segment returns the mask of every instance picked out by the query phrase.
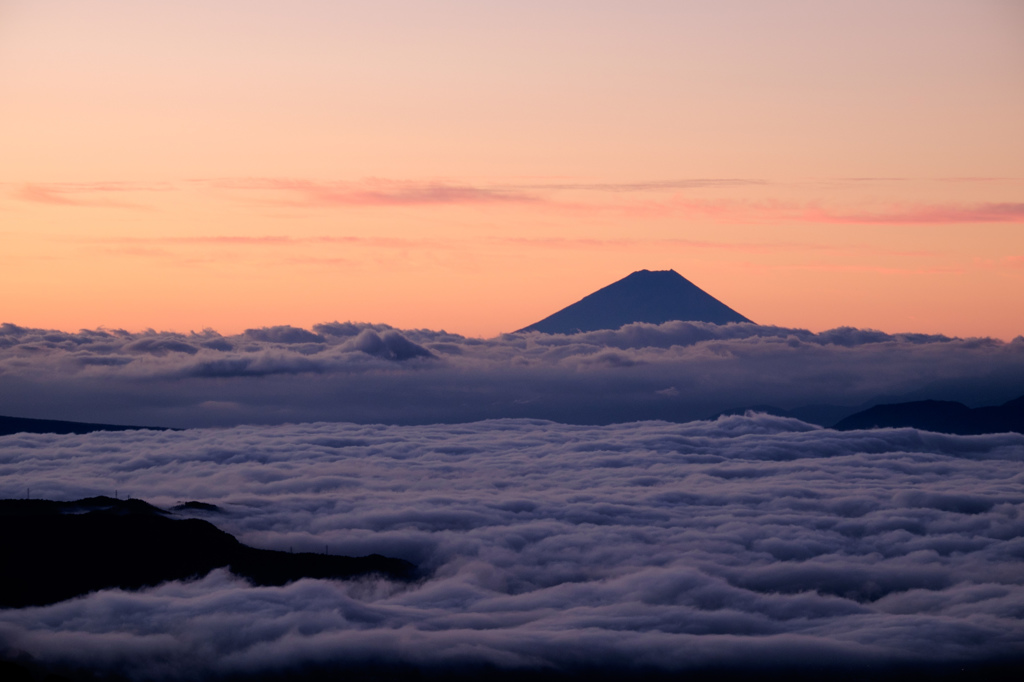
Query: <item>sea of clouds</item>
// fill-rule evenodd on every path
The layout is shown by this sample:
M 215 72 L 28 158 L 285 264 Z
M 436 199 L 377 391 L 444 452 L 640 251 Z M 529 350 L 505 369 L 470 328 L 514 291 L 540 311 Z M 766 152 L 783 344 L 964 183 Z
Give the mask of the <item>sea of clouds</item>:
M 111 589 L 47 607 L 0 610 L 0 654 L 61 669 L 85 668 L 140 678 L 189 679 L 384 663 L 424 668 L 490 665 L 506 670 L 634 669 L 682 671 L 719 666 L 948 665 L 1021 658 L 1024 647 L 1024 434 L 953 436 L 903 429 L 837 432 L 790 419 L 754 413 L 686 424 L 653 422 L 584 427 L 523 418 L 452 425 L 364 425 L 336 423 L 66 435 L 19 434 L 0 438 L 0 497 L 74 498 L 119 492 L 166 507 L 194 499 L 222 506 L 223 514 L 195 512 L 255 547 L 359 555 L 376 552 L 415 561 L 424 573 L 418 582 L 301 580 L 283 587 L 253 587 L 221 570 L 193 582 L 175 582 L 133 593 Z M 205 356 L 197 349 L 189 365 L 150 353 L 121 367 L 124 372 L 199 371 Z M 338 348 L 329 357 L 346 362 Z
M 286 326 L 254 329 L 229 337 L 210 331 L 188 334 L 89 329 L 74 333 L 0 325 L 0 415 L 142 425 L 192 427 L 322 421 L 402 424 L 455 423 L 497 418 L 537 418 L 577 424 L 605 424 L 654 419 L 680 422 L 711 417 L 723 411 L 761 405 L 787 409 L 820 405 L 848 406 L 847 411 L 821 423 L 828 425 L 870 403 L 923 399 L 959 400 L 973 406 L 1001 403 L 1024 394 L 1024 336 L 1010 342 L 841 328 L 819 333 L 751 324 L 717 325 L 693 322 L 671 322 L 660 325 L 637 323 L 614 330 L 565 335 L 520 332 L 485 340 L 426 330 L 399 330 L 383 325 L 328 323 L 309 330 Z

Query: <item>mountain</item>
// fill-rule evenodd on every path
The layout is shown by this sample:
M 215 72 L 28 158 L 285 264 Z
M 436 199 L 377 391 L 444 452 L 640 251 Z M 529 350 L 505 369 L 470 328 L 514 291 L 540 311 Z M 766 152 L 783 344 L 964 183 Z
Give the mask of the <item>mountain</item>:
M 661 271 L 640 270 L 583 298 L 579 301 L 534 324 L 519 330 L 521 332 L 537 331 L 552 334 L 567 334 L 606 329 L 617 329 L 624 325 L 637 322 L 657 324 L 675 320 L 708 322 L 718 324 L 751 321 L 708 294 L 673 270 Z
M 1015 432 L 1024 433 L 1024 395 L 1001 405 L 971 408 L 958 402 L 930 400 L 878 405 L 844 418 L 832 427 L 838 430 L 910 427 L 936 432 L 969 435 L 1004 432 Z
M 816 404 L 800 406 L 795 408 L 785 409 L 765 404 L 758 404 L 716 412 L 707 419 L 714 420 L 722 416 L 743 415 L 748 411 L 765 413 L 771 415 L 798 419 L 806 423 L 822 426 L 827 428 L 844 418 L 863 409 L 863 405 L 858 407 L 824 404 Z
M 176 430 L 162 427 L 116 425 L 88 423 L 69 421 L 0 416 L 0 436 L 20 433 L 84 434 L 99 431 L 119 431 L 145 429 L 150 430 Z
M 137 589 L 171 580 L 185 580 L 224 566 L 257 585 L 281 585 L 304 578 L 345 579 L 379 574 L 396 580 L 409 580 L 415 576 L 416 567 L 407 561 L 376 555 L 355 557 L 305 552 L 296 553 L 251 548 L 205 520 L 195 518 L 173 519 L 166 512 L 139 499 L 118 500 L 103 496 L 65 502 L 36 499 L 0 500 L 0 609 L 50 604 L 105 588 Z M 207 511 L 215 505 L 193 502 L 181 505 L 180 509 Z

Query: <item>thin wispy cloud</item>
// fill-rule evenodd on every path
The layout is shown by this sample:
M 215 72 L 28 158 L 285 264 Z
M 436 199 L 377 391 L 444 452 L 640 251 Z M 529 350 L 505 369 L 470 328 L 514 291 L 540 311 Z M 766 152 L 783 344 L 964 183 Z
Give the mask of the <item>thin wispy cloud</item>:
M 237 247 L 278 250 L 283 247 L 330 246 L 347 246 L 376 249 L 473 249 L 484 245 L 497 248 L 515 247 L 523 249 L 588 250 L 674 248 L 732 251 L 745 253 L 810 252 L 839 254 L 862 253 L 903 257 L 934 257 L 934 252 L 923 250 L 901 250 L 885 249 L 872 245 L 850 245 L 838 246 L 805 242 L 735 242 L 664 238 L 502 237 L 417 239 L 402 237 L 369 237 L 350 235 L 317 235 L 297 236 L 279 235 L 237 235 L 126 237 L 80 240 L 82 243 L 110 245 L 120 251 L 131 253 L 134 248 L 141 255 L 151 249 L 152 255 L 171 254 L 170 250 L 156 248 L 182 246 Z
M 730 178 L 695 178 L 690 179 L 638 182 L 606 183 L 573 183 L 569 182 L 561 183 L 556 182 L 531 184 L 513 185 L 508 186 L 517 189 L 540 191 L 580 191 L 622 193 L 651 192 L 685 189 L 694 189 L 724 187 L 743 187 L 770 184 L 766 181 L 758 179 Z
M 13 191 L 12 196 L 20 201 L 55 206 L 129 208 L 135 209 L 146 208 L 145 204 L 113 198 L 137 193 L 169 190 L 173 187 L 168 184 L 144 184 L 128 182 L 97 182 L 93 183 L 26 183 L 19 186 Z
M 317 235 L 303 237 L 283 235 L 212 235 L 187 237 L 121 237 L 77 240 L 84 248 L 118 256 L 159 260 L 182 266 L 202 265 L 233 260 L 237 262 L 248 262 L 255 258 L 262 263 L 271 263 L 289 266 L 347 266 L 357 263 L 359 259 L 351 255 L 352 251 L 402 254 L 471 248 L 473 243 L 463 241 L 407 238 Z
M 783 200 L 746 201 L 728 198 L 704 199 L 686 196 L 686 190 L 739 188 L 771 185 L 767 180 L 738 178 L 710 178 L 614 183 L 586 183 L 558 182 L 481 184 L 452 181 L 419 181 L 373 178 L 356 181 L 323 181 L 283 178 L 225 178 L 187 181 L 186 185 L 210 187 L 224 198 L 258 205 L 302 209 L 386 208 L 476 205 L 527 205 L 549 210 L 613 213 L 639 218 L 686 216 L 719 222 L 744 223 L 771 223 L 915 225 L 989 223 L 1024 223 L 1024 201 L 927 204 L 923 203 L 892 203 L 862 208 Z M 98 182 L 94 183 L 25 183 L 14 188 L 10 195 L 21 201 L 52 206 L 142 208 L 146 204 L 124 198 L 148 192 L 180 189 L 173 183 Z M 897 182 L 894 178 L 848 178 L 839 182 Z M 639 198 L 620 201 L 600 198 L 666 194 L 664 198 Z
M 525 247 L 563 249 L 569 250 L 590 249 L 646 248 L 655 247 L 719 250 L 753 253 L 797 252 L 804 251 L 823 252 L 841 254 L 868 252 L 878 255 L 888 255 L 906 257 L 922 257 L 933 256 L 934 252 L 922 250 L 907 251 L 903 250 L 882 249 L 876 246 L 863 246 L 849 245 L 839 246 L 802 242 L 733 242 L 685 239 L 663 239 L 625 238 L 618 239 L 549 237 L 551 238 L 509 237 L 491 240 L 496 243 L 515 245 Z
M 1004 202 L 1000 203 L 990 203 L 894 206 L 880 210 L 868 211 L 851 211 L 847 212 L 816 207 L 806 209 L 805 218 L 808 222 L 851 224 L 951 224 L 974 223 L 1024 223 L 1024 203 Z
M 713 178 L 611 183 L 583 183 L 561 182 L 476 184 L 460 182 L 428 182 L 374 178 L 353 182 L 320 182 L 301 179 L 252 178 L 215 180 L 210 184 L 219 189 L 254 191 L 292 194 L 283 202 L 292 205 L 331 206 L 393 206 L 443 204 L 514 203 L 532 203 L 553 201 L 548 195 L 561 192 L 624 193 L 658 192 L 715 187 L 739 187 L 765 184 L 764 180 L 733 178 L 718 179 Z
M 782 222 L 825 225 L 829 224 L 928 225 L 984 223 L 1024 223 L 1024 203 L 998 202 L 959 204 L 891 204 L 878 208 L 862 209 L 828 206 L 816 203 L 805 203 L 777 200 L 755 202 L 734 200 L 703 200 L 675 197 L 668 200 L 613 204 L 591 205 L 577 203 L 573 206 L 580 211 L 590 209 L 616 212 L 639 218 L 685 216 L 697 217 L 716 222 L 756 224 L 776 224 Z
M 510 189 L 462 184 L 371 179 L 359 182 L 318 182 L 309 180 L 264 178 L 254 179 L 218 180 L 213 183 L 214 187 L 221 190 L 256 192 L 258 201 L 296 207 L 422 206 L 433 205 L 535 203 L 542 200 L 538 196 Z
M 102 239 L 86 240 L 90 243 L 181 245 L 240 246 L 253 247 L 272 247 L 332 244 L 349 245 L 365 245 L 381 247 L 396 247 L 403 248 L 419 245 L 437 244 L 444 240 L 426 239 L 415 239 L 391 237 L 370 237 L 346 235 L 318 235 L 306 236 L 272 235 L 211 235 L 179 237 L 168 236 L 146 237 L 118 237 Z
M 831 264 L 816 263 L 812 264 L 799 264 L 774 266 L 775 269 L 796 270 L 814 270 L 828 272 L 841 272 L 870 273 L 888 275 L 956 275 L 965 274 L 968 270 L 962 267 L 891 267 L 872 265 L 844 264 Z

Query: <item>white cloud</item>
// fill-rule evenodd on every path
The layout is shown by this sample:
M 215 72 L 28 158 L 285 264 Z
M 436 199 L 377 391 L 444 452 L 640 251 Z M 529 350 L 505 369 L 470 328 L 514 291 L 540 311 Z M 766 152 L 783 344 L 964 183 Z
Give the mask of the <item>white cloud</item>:
M 18 435 L 0 438 L 0 497 L 39 496 L 61 499 L 120 491 L 166 507 L 192 498 L 222 506 L 226 513 L 207 517 L 252 546 L 351 554 L 381 553 L 413 560 L 431 573 L 427 580 L 410 586 L 368 581 L 351 583 L 305 580 L 280 588 L 253 588 L 221 571 L 191 583 L 173 583 L 136 593 L 106 591 L 49 607 L 0 611 L 0 641 L 49 665 L 83 666 L 137 677 L 248 673 L 385 661 L 418 666 L 492 664 L 512 669 L 650 666 L 664 671 L 730 664 L 873 665 L 987 661 L 1018 655 L 1024 645 L 1024 435 L 958 437 L 902 429 L 847 433 L 818 429 L 794 420 L 755 415 L 686 424 L 651 422 L 607 426 L 573 426 L 533 420 L 502 420 L 447 426 L 320 424 L 163 432 L 96 433 L 82 436 Z
M 550 419 L 570 423 L 612 423 L 651 419 L 677 421 L 704 418 L 723 410 L 759 405 L 793 408 L 809 405 L 846 405 L 853 411 L 865 402 L 931 398 L 958 400 L 974 405 L 1001 403 L 1024 392 L 1024 336 L 1012 342 L 841 329 L 819 333 L 746 324 L 720 326 L 700 323 L 672 322 L 659 326 L 635 323 L 618 330 L 570 335 L 520 334 L 484 340 L 425 330 L 396 330 L 383 325 L 340 323 L 317 325 L 313 331 L 276 326 L 227 337 L 208 331 L 199 334 L 143 333 L 103 330 L 68 333 L 0 325 L 0 415 L 148 425 L 201 426 L 320 421 L 405 424 L 472 421 L 505 417 Z M 214 409 L 210 405 L 232 405 L 232 410 Z

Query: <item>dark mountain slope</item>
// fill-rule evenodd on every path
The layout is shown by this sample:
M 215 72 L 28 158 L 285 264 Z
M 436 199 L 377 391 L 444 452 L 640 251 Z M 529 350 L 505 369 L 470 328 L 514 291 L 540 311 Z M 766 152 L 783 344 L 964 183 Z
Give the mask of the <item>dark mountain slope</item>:
M 26 432 L 31 433 L 84 434 L 99 431 L 119 431 L 145 429 L 150 430 L 171 430 L 164 427 L 134 426 L 87 423 L 69 421 L 0 416 L 0 436 Z
M 167 581 L 203 576 L 214 568 L 225 567 L 259 585 L 281 585 L 304 577 L 339 579 L 377 573 L 395 579 L 410 579 L 416 568 L 406 561 L 377 555 L 357 558 L 315 553 L 295 553 L 251 548 L 238 542 L 233 536 L 198 518 L 174 520 L 167 513 L 142 501 L 94 497 L 67 503 L 44 500 L 0 500 L 0 608 L 50 604 L 104 588 L 137 589 Z
M 958 402 L 930 400 L 878 405 L 844 418 L 832 427 L 838 430 L 848 430 L 878 428 L 911 427 L 935 432 L 971 435 L 987 433 L 1014 432 L 1024 433 L 1024 395 L 1002 405 L 981 407 L 972 409 Z
M 661 271 L 641 270 L 597 291 L 544 319 L 518 331 L 522 332 L 537 331 L 547 333 L 569 334 L 604 329 L 617 329 L 624 325 L 637 322 L 657 324 L 675 320 L 708 322 L 718 324 L 750 321 L 684 278 L 673 270 Z

